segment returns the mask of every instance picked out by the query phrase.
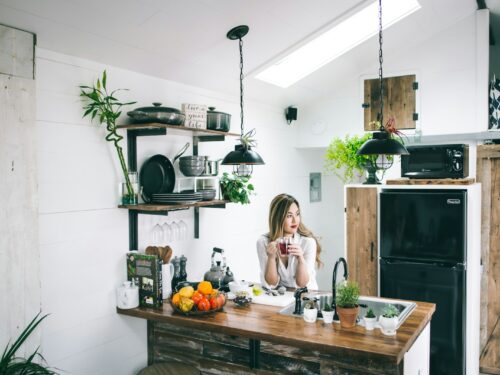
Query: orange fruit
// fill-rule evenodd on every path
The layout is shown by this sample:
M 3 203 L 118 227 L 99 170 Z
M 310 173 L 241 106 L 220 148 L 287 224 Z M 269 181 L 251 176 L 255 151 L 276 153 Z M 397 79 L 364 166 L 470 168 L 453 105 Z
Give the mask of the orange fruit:
M 176 306 L 178 306 L 180 302 L 180 299 L 181 297 L 179 293 L 175 293 L 172 297 L 172 303 Z
M 198 288 L 197 288 L 199 292 L 205 295 L 209 295 L 212 293 L 213 289 L 212 284 L 208 281 L 202 281 L 198 284 Z

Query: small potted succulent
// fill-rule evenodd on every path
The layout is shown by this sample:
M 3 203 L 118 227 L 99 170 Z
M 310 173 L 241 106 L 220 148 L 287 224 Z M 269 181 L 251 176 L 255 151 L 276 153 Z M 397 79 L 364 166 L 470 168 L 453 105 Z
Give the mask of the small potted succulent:
M 364 317 L 365 327 L 366 330 L 370 330 L 370 331 L 374 329 L 376 321 L 377 321 L 376 317 L 372 309 L 370 307 L 366 312 Z
M 330 324 L 333 322 L 334 312 L 330 304 L 326 303 L 321 312 L 322 312 L 323 320 L 325 324 Z
M 399 311 L 393 304 L 387 304 L 382 311 L 382 315 L 379 317 L 379 321 L 381 332 L 385 335 L 391 336 L 396 334 L 396 329 L 398 322 Z
M 304 306 L 303 315 L 304 320 L 309 323 L 313 323 L 315 322 L 317 318 L 318 312 L 315 301 L 311 300 L 308 300 L 305 304 Z
M 341 327 L 346 328 L 351 328 L 355 326 L 357 317 L 359 310 L 358 300 L 359 298 L 359 287 L 357 283 L 350 281 L 342 282 L 337 285 L 336 291 L 336 308 L 340 321 Z

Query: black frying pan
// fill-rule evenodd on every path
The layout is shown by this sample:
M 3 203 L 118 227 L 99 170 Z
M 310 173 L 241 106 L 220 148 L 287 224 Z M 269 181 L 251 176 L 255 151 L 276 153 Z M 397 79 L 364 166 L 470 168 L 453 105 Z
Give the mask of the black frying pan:
M 141 167 L 139 178 L 143 190 L 142 191 L 143 198 L 147 201 L 151 201 L 152 194 L 159 193 L 169 193 L 173 192 L 175 184 L 175 173 L 173 165 L 168 158 L 163 155 L 158 154 L 149 158 Z
M 172 193 L 175 186 L 175 173 L 173 164 L 187 149 L 190 146 L 189 141 L 178 153 L 174 158 L 172 163 L 166 156 L 159 154 L 155 155 L 146 160 L 141 167 L 139 177 L 140 184 L 142 187 L 142 194 L 143 198 L 146 202 L 150 202 L 152 198 L 152 194 L 165 193 Z

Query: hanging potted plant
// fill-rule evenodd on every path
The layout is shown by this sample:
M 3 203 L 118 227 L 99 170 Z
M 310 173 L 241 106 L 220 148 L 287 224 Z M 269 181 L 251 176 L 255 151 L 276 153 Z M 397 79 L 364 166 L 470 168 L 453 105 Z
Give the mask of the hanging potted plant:
M 124 137 L 117 133 L 116 121 L 121 114 L 121 108 L 126 105 L 136 104 L 132 102 L 121 103 L 115 96 L 116 92 L 124 89 L 113 90 L 112 92 L 108 92 L 107 85 L 107 75 L 105 70 L 100 78 L 97 79 L 96 84 L 91 87 L 87 86 L 79 86 L 81 90 L 79 95 L 85 100 L 83 109 L 84 109 L 83 117 L 90 117 L 93 121 L 96 117 L 100 124 L 105 124 L 107 132 L 106 141 L 113 143 L 115 147 L 123 174 L 126 186 L 126 193 L 122 198 L 122 204 L 128 204 L 137 203 L 136 198 L 138 192 L 134 191 L 132 183 L 130 179 L 122 148 L 120 143 Z
M 357 283 L 352 281 L 348 281 L 339 283 L 336 288 L 336 308 L 340 321 L 341 327 L 346 328 L 351 328 L 355 326 L 358 313 L 359 313 L 359 307 L 358 303 L 359 295 L 359 287 Z
M 396 329 L 398 322 L 399 311 L 393 304 L 387 304 L 382 311 L 382 315 L 379 317 L 379 321 L 381 332 L 385 335 L 392 336 L 396 334 Z
M 230 201 L 235 203 L 248 204 L 250 203 L 250 195 L 254 194 L 254 189 L 253 185 L 249 182 L 250 176 L 240 176 L 235 173 L 230 173 L 224 172 L 220 180 L 221 191 L 223 198 Z
M 353 181 L 355 177 L 361 176 L 366 170 L 370 173 L 375 173 L 377 169 L 372 169 L 373 165 L 371 156 L 361 155 L 357 155 L 357 152 L 362 145 L 370 138 L 370 134 L 366 134 L 362 136 L 355 135 L 351 136 L 347 135 L 344 138 L 336 137 L 330 142 L 325 154 L 325 170 L 333 173 L 342 180 L 343 183 L 348 183 Z

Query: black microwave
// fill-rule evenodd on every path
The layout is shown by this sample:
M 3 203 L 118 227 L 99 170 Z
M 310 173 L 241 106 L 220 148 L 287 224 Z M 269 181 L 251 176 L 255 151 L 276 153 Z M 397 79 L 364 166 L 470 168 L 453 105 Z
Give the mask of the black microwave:
M 435 145 L 407 146 L 409 155 L 401 155 L 401 176 L 413 179 L 431 179 L 454 178 L 464 178 L 468 176 L 469 146 L 464 144 L 450 144 L 446 145 Z

